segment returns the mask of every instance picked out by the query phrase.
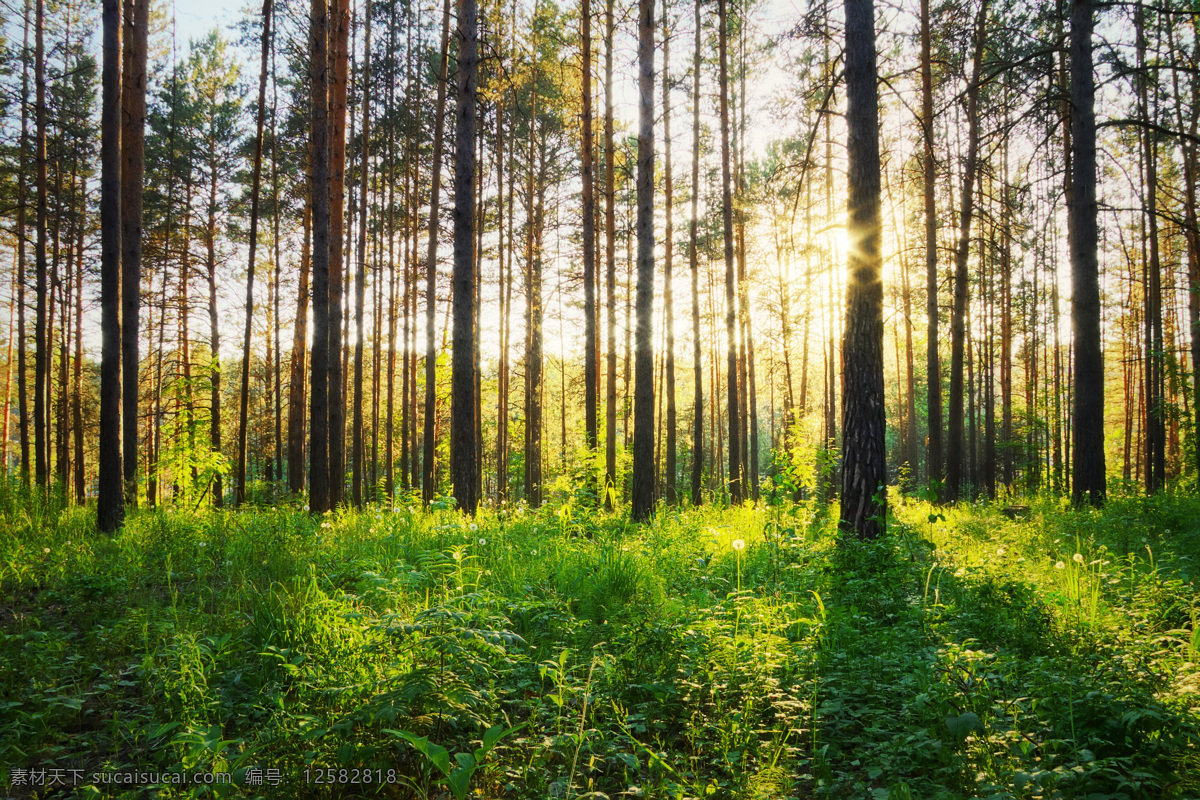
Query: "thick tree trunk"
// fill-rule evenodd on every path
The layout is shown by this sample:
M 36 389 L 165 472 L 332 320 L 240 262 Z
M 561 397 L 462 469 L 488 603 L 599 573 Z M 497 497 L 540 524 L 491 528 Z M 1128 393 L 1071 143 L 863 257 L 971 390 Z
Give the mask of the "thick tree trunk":
M 843 351 L 841 529 L 862 539 L 873 539 L 884 532 L 886 524 L 886 427 L 883 376 L 883 309 L 880 206 L 880 173 L 877 81 L 873 0 L 845 0 L 846 52 L 848 190 L 848 253 L 846 317 Z
M 120 150 L 120 0 L 104 0 L 102 7 L 103 47 L 101 126 L 101 333 L 102 337 L 97 516 L 98 529 L 103 532 L 113 532 L 121 526 L 124 518 L 121 437 L 121 372 L 120 291 L 121 218 L 120 197 L 121 175 Z
M 339 388 L 329 380 L 331 327 L 334 323 L 331 312 L 330 269 L 330 158 L 328 112 L 329 107 L 328 11 L 325 0 L 312 0 L 310 22 L 311 140 L 312 278 L 313 309 L 312 350 L 310 361 L 310 432 L 309 465 L 310 507 L 313 513 L 323 513 L 331 508 L 329 440 L 329 416 L 330 394 Z
M 537 87 L 538 73 L 535 59 L 530 87 L 528 159 L 527 163 L 526 292 L 525 403 L 525 478 L 524 487 L 526 499 L 531 508 L 539 508 L 542 502 L 543 330 L 542 267 L 541 258 L 542 186 L 535 149 L 537 142 Z M 535 3 L 531 50 L 536 56 L 538 44 L 536 22 L 537 9 Z
M 1072 496 L 1075 503 L 1103 504 L 1106 494 L 1105 456 L 1103 443 L 1104 383 L 1100 325 L 1100 304 L 1097 249 L 1096 142 L 1092 48 L 1093 0 L 1073 0 L 1070 39 L 1071 73 L 1071 129 L 1073 148 L 1073 191 L 1069 208 L 1072 225 L 1070 244 L 1073 289 L 1072 318 L 1075 339 L 1074 400 L 1074 436 Z
M 639 48 L 639 122 L 637 164 L 637 312 L 633 455 L 633 474 L 631 498 L 631 515 L 635 522 L 649 521 L 654 509 L 654 388 L 653 384 L 654 224 L 654 0 L 639 0 L 638 13 Z
M 137 496 L 139 368 L 139 328 L 142 243 L 142 213 L 144 134 L 146 111 L 147 60 L 149 13 L 149 0 L 125 0 L 124 39 L 124 66 L 122 100 L 123 112 L 122 149 L 122 272 L 123 460 L 126 504 L 137 507 Z
M 452 288 L 453 315 L 451 464 L 455 496 L 460 509 L 473 515 L 478 507 L 478 464 L 476 458 L 476 400 L 474 327 L 475 309 L 475 203 L 476 95 L 478 26 L 475 0 L 459 0 L 458 29 L 458 72 L 455 151 L 454 260 Z
M 350 0 L 334 0 L 329 5 L 330 22 L 333 26 L 329 38 L 329 236 L 328 255 L 329 259 L 328 394 L 328 508 L 334 508 L 343 502 L 345 491 L 345 389 L 344 382 L 345 360 L 343 349 L 344 292 L 345 192 L 346 135 L 349 49 Z

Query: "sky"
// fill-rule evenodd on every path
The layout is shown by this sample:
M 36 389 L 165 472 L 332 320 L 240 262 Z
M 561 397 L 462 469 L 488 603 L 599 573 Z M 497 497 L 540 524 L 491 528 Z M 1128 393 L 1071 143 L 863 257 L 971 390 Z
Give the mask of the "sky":
M 183 47 L 190 38 L 199 38 L 209 32 L 215 25 L 225 30 L 237 19 L 239 8 L 244 4 L 244 0 L 167 0 L 174 7 L 178 42 Z

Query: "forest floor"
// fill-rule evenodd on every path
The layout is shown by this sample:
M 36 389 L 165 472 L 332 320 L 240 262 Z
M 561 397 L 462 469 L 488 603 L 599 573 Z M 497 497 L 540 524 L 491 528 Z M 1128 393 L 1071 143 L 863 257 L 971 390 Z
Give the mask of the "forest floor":
M 645 528 L 562 499 L 536 513 L 520 507 L 467 518 L 444 508 L 425 513 L 416 502 L 313 519 L 299 507 L 215 512 L 138 512 L 117 536 L 98 535 L 86 510 L 53 511 L 16 502 L 8 494 L 0 529 L 0 794 L 15 797 L 118 797 L 679 798 L 1200 798 L 1200 501 L 1193 497 L 1113 498 L 1104 511 L 1071 511 L 1057 498 L 1032 499 L 1025 513 L 986 503 L 939 508 L 912 499 L 894 502 L 887 539 L 872 545 L 839 545 L 833 509 L 810 503 L 732 509 L 664 510 Z

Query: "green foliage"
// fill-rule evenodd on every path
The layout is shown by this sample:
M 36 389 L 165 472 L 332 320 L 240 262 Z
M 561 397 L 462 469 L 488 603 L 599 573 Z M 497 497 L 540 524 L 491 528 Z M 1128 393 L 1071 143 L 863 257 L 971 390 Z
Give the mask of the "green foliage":
M 1194 500 L 1113 500 L 1107 510 L 1075 512 L 1044 498 L 1016 521 L 989 505 L 937 508 L 919 500 L 894 500 L 888 536 L 877 542 L 844 541 L 835 532 L 837 513 L 811 501 L 724 510 L 662 510 L 649 525 L 634 527 L 565 489 L 537 512 L 518 505 L 465 518 L 448 507 L 422 512 L 417 503 L 337 512 L 316 520 L 297 508 L 135 512 L 116 536 L 99 535 L 87 513 L 27 501 L 13 485 L 0 495 L 0 660 L 0 755 L 8 770 L 46 767 L 230 772 L 231 786 L 154 788 L 159 797 L 271 795 L 246 783 L 251 770 L 273 769 L 322 796 L 471 797 L 959 798 L 1189 797 L 1197 793 L 1200 677 L 1194 564 L 1200 552 Z M 372 775 L 370 787 L 311 783 L 316 769 Z

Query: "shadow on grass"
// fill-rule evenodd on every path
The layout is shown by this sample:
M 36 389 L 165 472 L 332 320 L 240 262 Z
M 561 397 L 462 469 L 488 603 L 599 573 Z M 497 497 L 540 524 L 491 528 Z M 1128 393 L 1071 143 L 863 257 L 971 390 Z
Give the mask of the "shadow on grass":
M 1197 787 L 1198 721 L 1163 696 L 1169 677 L 1151 667 L 1147 651 L 1154 643 L 1101 637 L 1065 624 L 1032 584 L 933 561 L 927 542 L 903 537 L 880 543 L 840 547 L 824 588 L 829 630 L 822 655 L 813 777 L 816 797 L 936 798 L 985 797 L 1139 798 L 1192 796 Z

